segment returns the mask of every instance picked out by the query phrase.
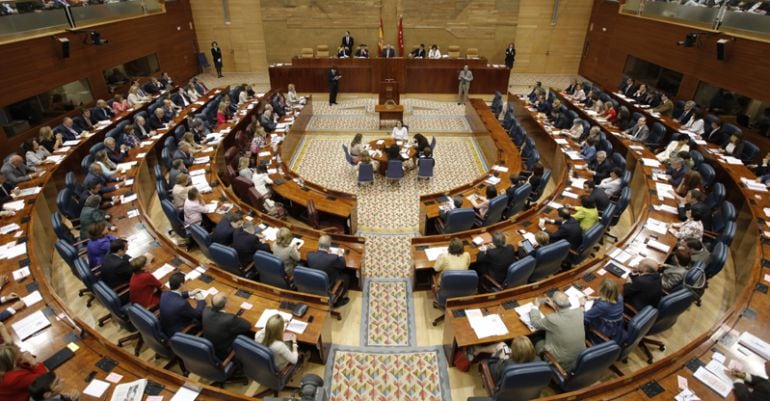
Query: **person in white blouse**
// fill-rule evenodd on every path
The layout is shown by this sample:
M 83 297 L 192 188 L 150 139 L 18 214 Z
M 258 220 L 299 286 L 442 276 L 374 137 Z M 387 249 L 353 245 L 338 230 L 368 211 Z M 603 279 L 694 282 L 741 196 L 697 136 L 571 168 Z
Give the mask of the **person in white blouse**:
M 584 132 L 584 127 L 581 119 L 577 118 L 573 120 L 572 126 L 567 133 L 569 137 L 575 141 L 578 143 Z
M 191 81 L 187 86 L 186 93 L 189 98 L 194 102 L 198 100 L 200 96 L 200 95 L 195 88 L 194 84 Z
M 602 180 L 597 187 L 602 189 L 606 193 L 609 198 L 617 194 L 620 190 L 622 186 L 622 177 L 621 179 L 622 171 L 618 168 L 613 168 L 610 173 L 610 176 Z
M 293 83 L 289 83 L 287 88 L 287 101 L 289 105 L 295 105 L 299 103 L 300 99 L 297 94 L 295 86 Z
M 263 165 L 257 166 L 257 171 L 252 177 L 252 181 L 255 187 L 259 193 L 263 196 L 267 196 L 271 194 L 271 190 L 266 186 L 274 183 L 269 176 L 267 172 L 267 167 Z
M 46 148 L 42 146 L 38 143 L 37 139 L 34 138 L 24 143 L 23 147 L 25 151 L 25 157 L 27 166 L 34 169 L 37 166 L 46 162 L 46 158 L 51 154 Z
M 255 341 L 269 348 L 272 352 L 276 370 L 280 371 L 290 364 L 296 364 L 299 358 L 298 347 L 296 337 L 293 333 L 285 333 L 285 324 L 284 320 L 280 315 L 276 314 L 269 318 L 265 327 L 255 334 Z M 285 340 L 291 341 L 291 348 L 286 344 Z
M 428 58 L 431 59 L 440 59 L 442 56 L 440 51 L 437 45 L 435 44 L 434 43 L 428 53 Z
M 578 83 L 575 91 L 573 95 L 571 96 L 573 100 L 580 102 L 584 102 L 586 98 L 586 94 L 583 88 L 583 87 L 582 83 Z
M 664 150 L 656 155 L 656 158 L 660 161 L 665 162 L 672 158 L 677 156 L 679 152 L 685 151 L 689 151 L 689 136 L 686 134 L 679 134 L 668 144 Z
M 251 89 L 250 85 L 246 84 L 243 84 L 238 98 L 238 105 L 242 105 L 251 100 L 251 97 L 249 96 L 249 92 Z
M 686 129 L 699 135 L 702 135 L 704 132 L 704 128 L 705 124 L 704 119 L 704 115 L 702 111 L 697 111 L 699 112 L 694 113 L 688 122 L 684 126 Z
M 132 107 L 140 106 L 145 103 L 149 102 L 149 98 L 140 94 L 138 86 L 134 86 L 136 85 L 130 87 L 127 99 L 128 104 Z
M 404 127 L 401 121 L 397 121 L 395 126 L 392 131 L 392 136 L 394 139 L 401 140 L 407 140 L 409 137 L 408 132 L 408 128 Z

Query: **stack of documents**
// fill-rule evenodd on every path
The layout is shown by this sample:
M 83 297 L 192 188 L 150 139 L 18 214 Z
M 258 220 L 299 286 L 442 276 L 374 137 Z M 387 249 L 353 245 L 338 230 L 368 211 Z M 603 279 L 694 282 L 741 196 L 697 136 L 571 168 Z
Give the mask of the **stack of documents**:
M 12 324 L 12 327 L 21 341 L 33 335 L 41 330 L 50 326 L 50 322 L 43 312 L 39 310 Z
M 537 310 L 533 302 L 529 302 L 529 303 L 516 307 L 515 310 L 519 316 L 520 319 L 533 333 L 536 329 L 532 325 L 530 317 L 530 312 L 533 308 Z M 542 313 L 538 311 L 543 318 Z
M 471 327 L 473 328 L 476 335 L 479 339 L 496 336 L 499 336 L 508 334 L 508 330 L 501 318 L 499 314 L 491 314 L 484 317 L 480 309 L 467 309 L 465 312 Z
M 196 187 L 200 193 L 207 193 L 212 192 L 212 189 L 206 178 L 205 174 L 200 174 L 191 176 L 192 185 Z
M 448 252 L 448 247 L 434 247 L 430 248 L 424 249 L 427 257 L 429 261 L 435 261 L 438 257 L 440 255 Z
M 748 332 L 744 332 L 739 336 L 738 342 L 750 350 L 756 353 L 761 357 L 766 360 L 770 360 L 770 345 L 766 342 L 758 337 Z
M 641 159 L 644 166 L 653 167 L 657 167 L 661 166 L 661 164 L 658 160 L 649 158 L 643 158 Z
M 24 207 L 24 200 L 16 200 L 18 201 L 8 202 L 2 205 L 3 210 L 12 211 L 19 211 L 23 209 Z
M 768 192 L 766 185 L 760 182 L 755 181 L 755 180 L 744 178 L 742 176 L 741 180 L 746 186 L 749 189 L 754 191 L 763 192 Z
M 645 228 L 659 234 L 663 235 L 667 234 L 668 226 L 666 223 L 653 218 L 648 218 L 646 223 Z
M 176 269 L 175 267 L 169 264 L 164 264 L 164 265 L 155 270 L 152 274 L 157 280 L 160 280 L 167 275 L 172 272 Z
M 501 179 L 492 175 L 490 175 L 484 182 L 490 185 L 497 185 L 501 180 Z
M 211 159 L 210 156 L 205 156 L 203 157 L 199 157 L 194 159 L 193 164 L 209 164 Z
M 494 165 L 493 167 L 492 165 L 492 170 L 494 170 L 500 172 L 507 172 L 509 171 L 508 167 L 500 165 Z
M 273 309 L 265 309 L 260 317 L 254 326 L 261 329 L 265 327 L 269 318 L 275 315 L 279 315 L 283 318 L 286 323 L 290 322 L 293 317 L 294 316 L 289 313 Z
M 658 182 L 656 182 L 656 189 L 658 198 L 662 199 L 667 198 L 672 199 L 676 199 L 675 195 L 675 191 L 673 187 L 669 184 Z

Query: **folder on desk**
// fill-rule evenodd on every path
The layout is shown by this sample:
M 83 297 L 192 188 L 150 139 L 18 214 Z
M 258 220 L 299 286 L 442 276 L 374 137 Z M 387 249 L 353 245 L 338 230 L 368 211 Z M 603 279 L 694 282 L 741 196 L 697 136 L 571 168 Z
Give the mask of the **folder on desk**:
M 41 309 L 39 310 L 12 324 L 12 327 L 21 341 L 23 341 L 40 331 L 52 325 Z

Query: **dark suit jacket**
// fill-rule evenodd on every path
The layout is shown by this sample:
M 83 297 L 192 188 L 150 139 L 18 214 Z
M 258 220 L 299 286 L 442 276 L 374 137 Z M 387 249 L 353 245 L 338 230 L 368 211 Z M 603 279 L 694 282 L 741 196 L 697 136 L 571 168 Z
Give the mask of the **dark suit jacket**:
M 241 266 L 247 266 L 253 259 L 253 254 L 259 250 L 270 252 L 269 246 L 261 242 L 257 236 L 247 232 L 242 228 L 233 231 L 231 247 L 236 250 Z
M 391 48 L 387 48 L 382 50 L 382 55 L 380 55 L 384 58 L 391 58 L 395 57 L 395 49 Z
M 114 150 L 109 150 L 108 148 L 104 148 L 104 150 L 111 161 L 117 164 L 122 162 L 126 155 L 120 150 L 120 146 L 116 145 Z
M 747 384 L 743 383 L 734 383 L 734 390 L 737 398 L 741 401 L 759 401 L 770 400 L 770 382 L 766 379 L 752 375 L 751 383 Z M 753 392 L 748 391 L 750 386 L 753 390 Z
M 134 131 L 137 136 L 141 139 L 146 139 L 149 135 L 150 131 L 152 130 L 148 124 L 146 120 L 144 125 L 137 124 L 139 123 L 134 123 L 135 131 Z
M 188 167 L 188 168 L 192 166 L 194 161 L 194 156 L 191 154 L 186 154 L 179 149 L 178 149 L 173 153 L 172 158 L 172 160 L 181 159 L 182 159 L 186 167 Z
M 354 42 L 354 38 L 351 36 L 343 36 L 341 40 L 341 45 L 347 47 L 352 50 L 353 48 Z
M 110 109 L 106 108 L 98 108 L 98 107 L 91 110 L 91 117 L 92 121 L 96 121 L 109 120 L 114 116 L 114 112 Z
M 686 166 L 682 166 L 682 168 L 678 170 L 674 171 L 673 169 L 666 172 L 671 175 L 671 185 L 675 187 L 675 188 L 679 186 L 683 179 L 685 175 L 689 170 L 690 169 Z
M 172 291 L 162 291 L 159 306 L 159 318 L 161 326 L 164 332 L 169 337 L 181 330 L 190 324 L 199 322 L 206 302 L 200 299 L 194 309 L 187 300 L 189 294 L 185 292 L 180 295 Z
M 222 64 L 222 55 L 221 48 L 213 48 L 212 46 L 211 50 L 212 58 L 214 64 L 217 65 L 221 66 Z
M 583 233 L 578 221 L 571 217 L 561 223 L 557 231 L 549 234 L 551 243 L 564 239 L 569 242 L 573 250 L 581 246 Z
M 82 130 L 78 128 L 74 123 L 72 128 L 68 128 L 61 124 L 54 129 L 54 133 L 61 133 L 64 141 L 77 139 Z
M 11 193 L 15 186 L 11 183 L 6 181 L 6 182 L 1 185 L 0 186 L 0 205 L 4 204 L 4 203 L 12 200 Z
M 599 184 L 603 179 L 608 178 L 613 167 L 612 163 L 610 161 L 608 157 L 601 163 L 597 163 L 595 158 L 593 163 L 588 163 L 592 165 L 591 167 L 596 173 L 594 177 L 594 183 Z
M 149 127 L 153 130 L 155 130 L 164 128 L 165 120 L 164 118 L 159 118 L 154 114 L 147 119 L 147 120 Z
M 488 274 L 496 281 L 501 284 L 504 281 L 507 274 L 508 267 L 516 260 L 516 253 L 512 245 L 506 245 L 505 247 L 499 248 L 494 248 L 478 254 L 476 263 L 479 273 L 483 274 L 484 273 Z
M 326 272 L 330 281 L 330 285 L 334 283 L 341 275 L 346 266 L 344 258 L 335 254 L 322 251 L 316 251 L 308 253 L 307 260 L 308 267 L 320 270 Z
M 594 188 L 589 197 L 591 199 L 595 202 L 597 209 L 602 210 L 606 209 L 610 205 L 610 201 L 606 193 L 600 188 Z
M 694 112 L 694 109 L 692 109 L 688 111 L 683 111 L 679 118 L 677 119 L 680 123 L 685 124 L 689 121 L 692 116 Z
M 720 127 L 715 130 L 709 127 L 704 133 L 703 138 L 708 142 L 716 144 L 723 147 L 729 139 L 729 135 L 725 134 L 723 127 Z
M 265 130 L 265 131 L 269 133 L 274 131 L 278 125 L 273 121 L 272 117 L 267 117 L 264 113 L 260 118 L 260 124 Z
M 93 122 L 94 121 L 89 118 L 88 120 L 82 115 L 73 118 L 73 125 L 80 131 L 87 131 L 91 129 L 92 127 Z M 91 125 L 88 124 L 90 121 Z
M 248 335 L 251 328 L 251 323 L 244 319 L 233 314 L 215 310 L 209 307 L 203 310 L 202 319 L 203 337 L 212 342 L 216 354 L 220 359 L 224 360 L 230 352 L 233 341 L 239 334 Z
M 426 50 L 422 48 L 418 48 L 414 50 L 413 50 L 411 54 L 416 58 L 423 58 L 426 56 L 425 51 Z
M 228 219 L 223 218 L 215 227 L 211 235 L 212 242 L 228 246 L 233 242 L 233 234 L 234 230 Z
M 131 278 L 132 273 L 132 269 L 130 265 L 130 258 L 127 254 L 121 257 L 113 253 L 108 253 L 102 261 L 101 279 L 104 283 L 113 288 L 117 287 L 123 284 L 128 284 Z
M 638 311 L 648 305 L 657 307 L 661 297 L 662 287 L 660 273 L 656 273 L 634 276 L 632 276 L 632 282 L 624 284 L 623 291 L 623 296 L 626 303 L 632 306 Z
M 337 70 L 332 70 L 330 69 L 327 75 L 327 83 L 330 89 L 335 89 L 338 85 L 338 80 L 333 78 L 339 75 L 339 71 Z

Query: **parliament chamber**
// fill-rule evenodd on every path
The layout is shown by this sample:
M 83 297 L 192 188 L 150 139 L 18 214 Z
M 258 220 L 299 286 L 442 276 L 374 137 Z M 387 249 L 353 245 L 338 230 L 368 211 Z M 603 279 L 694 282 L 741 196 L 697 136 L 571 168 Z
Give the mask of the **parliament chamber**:
M 3 157 L 0 186 L 0 400 L 430 400 L 763 400 L 770 395 L 768 288 L 770 281 L 770 114 L 768 2 L 652 1 L 447 1 L 385 0 L 310 2 L 155 0 L 27 2 L 0 1 L 0 54 L 6 55 L 7 74 L 0 74 L 0 145 Z

